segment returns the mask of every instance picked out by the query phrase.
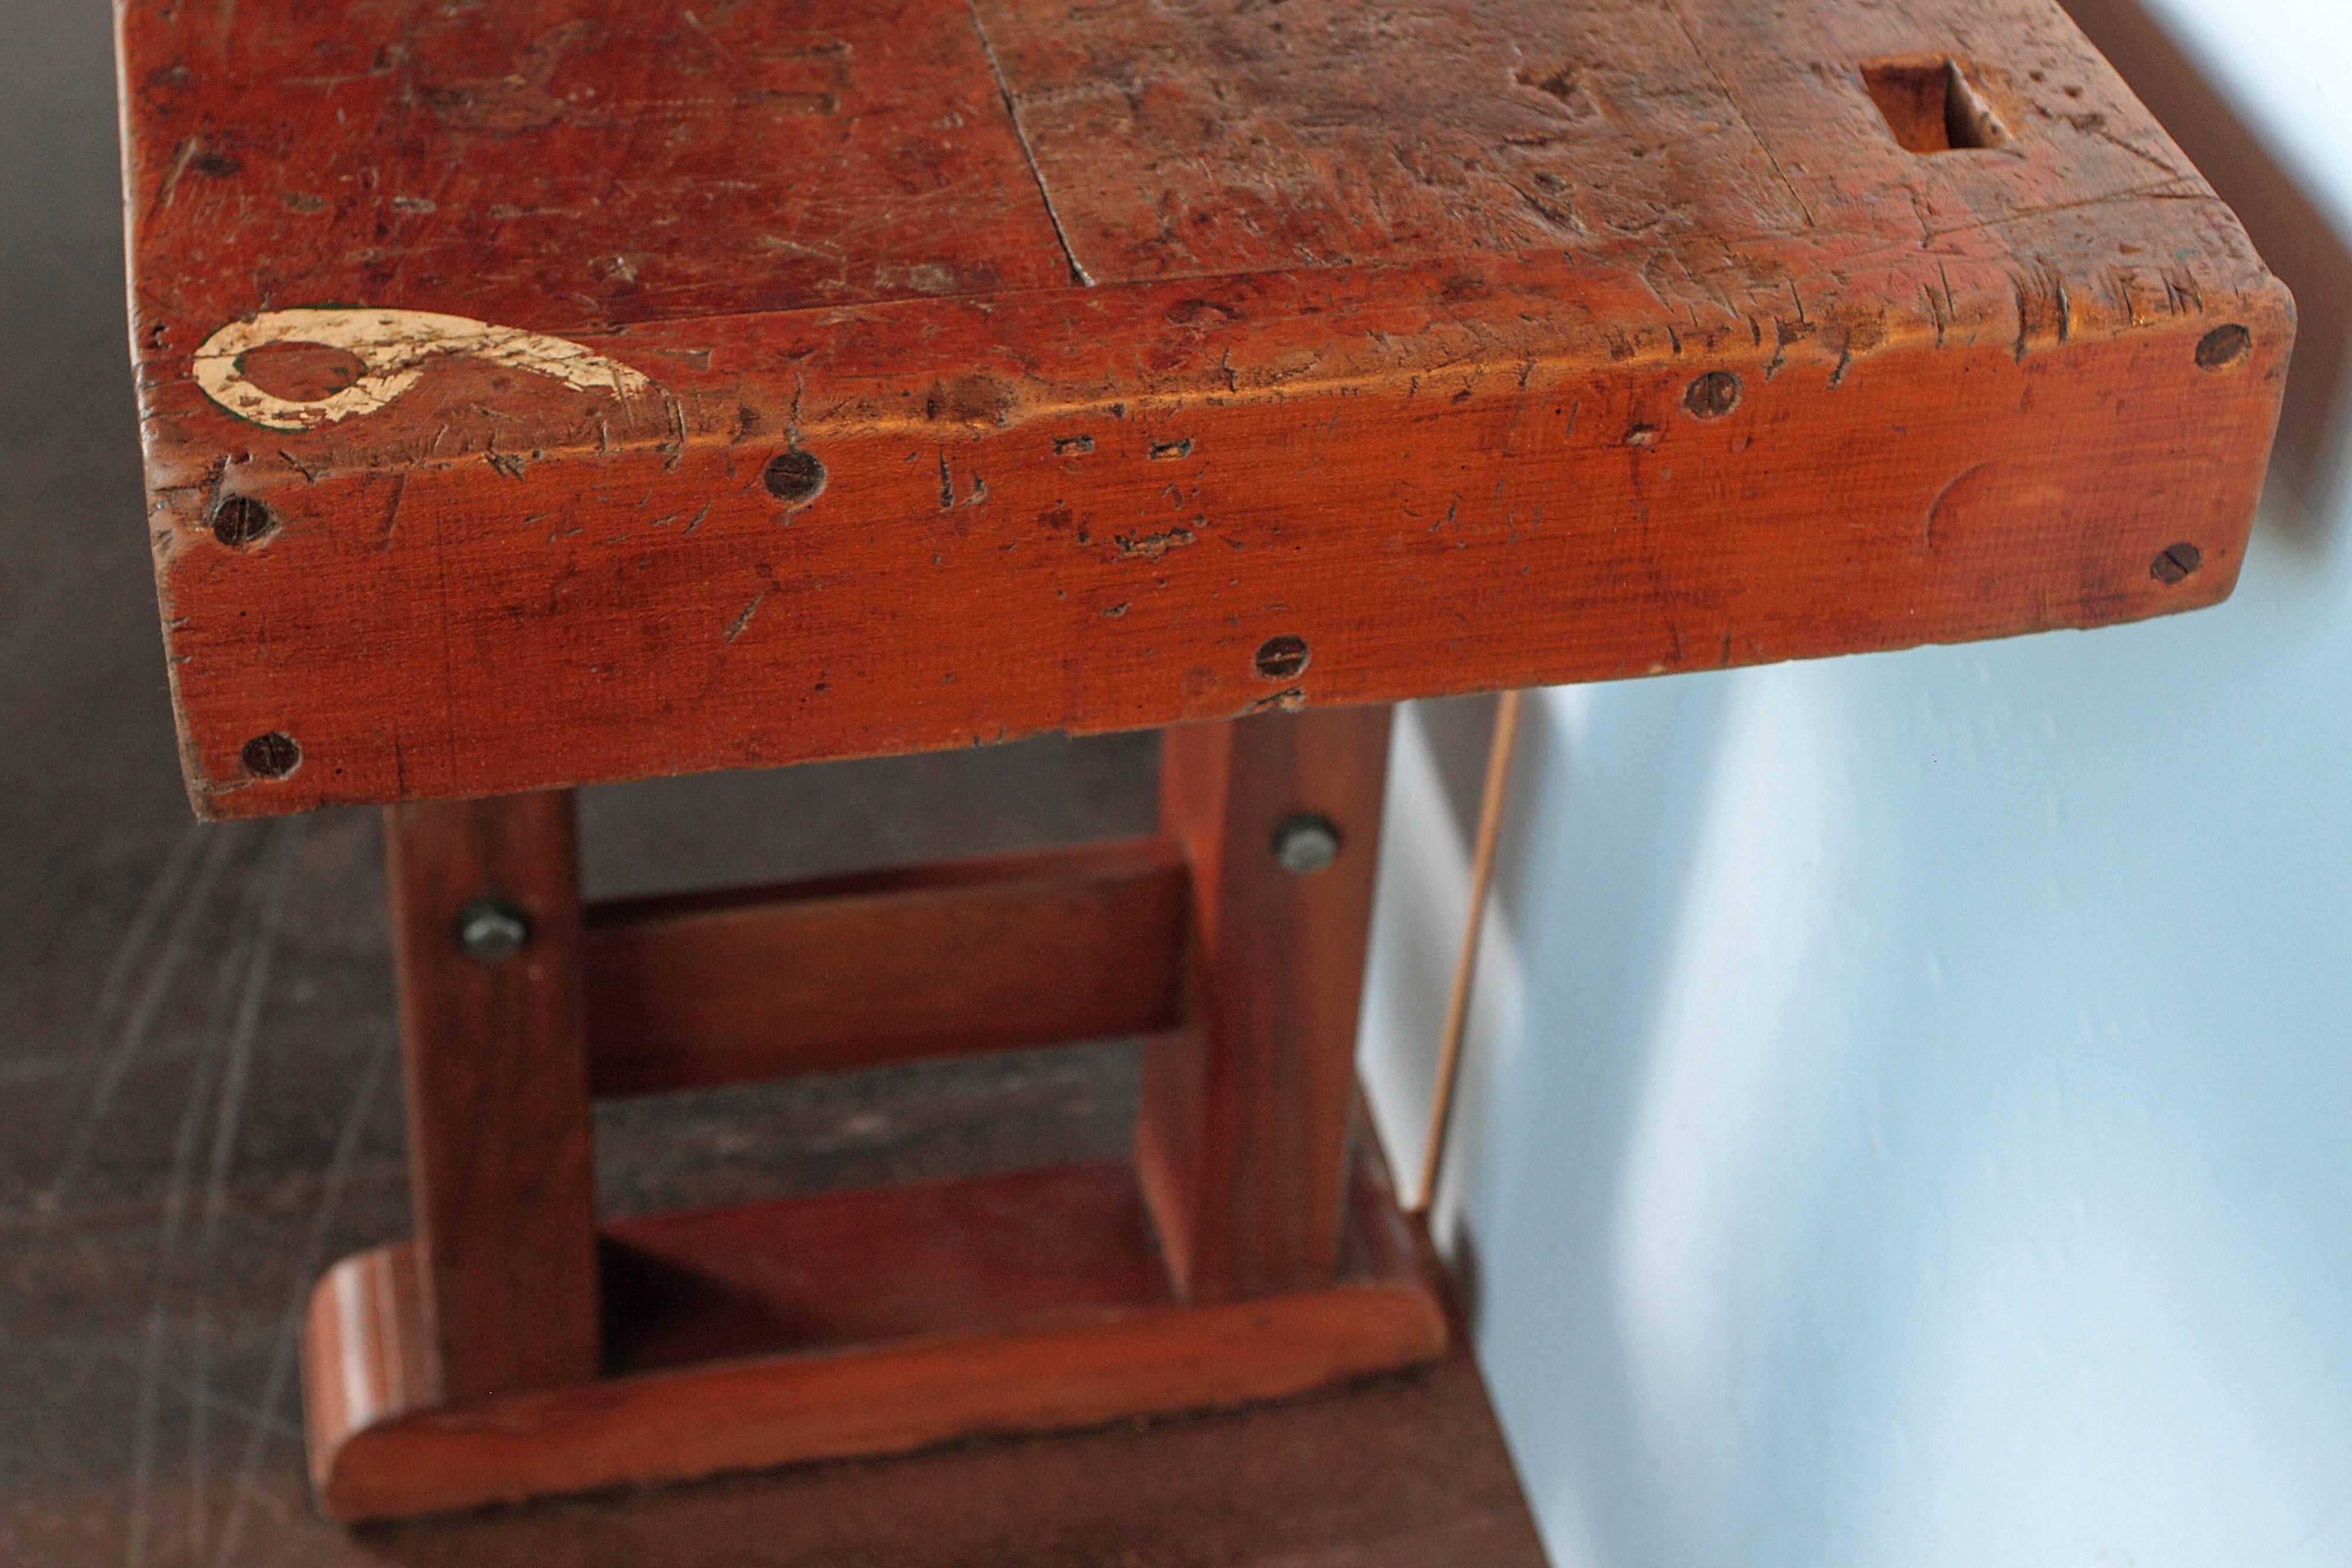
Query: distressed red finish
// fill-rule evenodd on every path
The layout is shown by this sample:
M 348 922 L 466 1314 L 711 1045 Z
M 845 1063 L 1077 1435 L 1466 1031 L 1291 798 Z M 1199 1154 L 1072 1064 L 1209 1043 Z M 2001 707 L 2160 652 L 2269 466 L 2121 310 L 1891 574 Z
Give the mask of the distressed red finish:
M 1159 7 L 993 0 L 842 5 L 425 6 L 244 0 L 237 11 L 134 0 L 122 12 L 135 308 L 158 571 L 191 789 L 207 815 L 247 815 L 1171 723 L 1526 684 L 1603 678 L 2103 623 L 2213 602 L 2233 581 L 2274 423 L 2293 307 L 2197 173 L 2049 0 L 1586 1 Z M 1998 144 L 1908 151 L 1870 82 L 1956 83 Z M 328 305 L 470 319 L 476 335 L 391 316 L 364 346 L 289 347 Z M 361 411 L 275 427 L 230 411 L 252 389 L 313 411 L 356 384 Z M 1269 677 L 1255 655 L 1271 638 L 1303 640 L 1304 664 Z

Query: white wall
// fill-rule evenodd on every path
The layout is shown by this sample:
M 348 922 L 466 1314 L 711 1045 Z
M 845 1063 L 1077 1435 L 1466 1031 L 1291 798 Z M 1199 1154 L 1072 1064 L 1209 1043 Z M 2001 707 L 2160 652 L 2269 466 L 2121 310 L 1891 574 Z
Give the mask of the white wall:
M 1528 702 L 1439 1231 L 1472 1291 L 1477 1347 L 1530 1496 L 1559 1567 L 2352 1564 L 2352 501 L 2279 488 L 2234 601 L 2213 612 L 2108 632 L 1539 694 Z M 1465 887 L 1465 849 L 1483 742 L 1481 709 L 1438 704 L 1400 725 L 1365 1051 L 1383 1131 L 1408 1180 Z M 2352 214 L 2351 43 L 2336 0 L 2164 0 L 2161 16 L 2325 212 Z

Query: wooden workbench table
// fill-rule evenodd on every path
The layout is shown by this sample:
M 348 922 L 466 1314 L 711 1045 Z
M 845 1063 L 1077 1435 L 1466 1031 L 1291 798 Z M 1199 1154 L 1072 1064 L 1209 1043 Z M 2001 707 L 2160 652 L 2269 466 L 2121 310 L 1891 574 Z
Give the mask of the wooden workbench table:
M 129 0 L 121 13 L 134 321 L 157 572 L 190 792 L 208 817 L 390 804 L 421 1237 L 330 1275 L 312 1329 L 313 1455 L 331 1511 L 377 1514 L 1265 1396 L 1435 1354 L 1444 1333 L 1370 1151 L 1351 1157 L 1350 1061 L 1391 701 L 1445 693 L 1631 676 L 2119 622 L 2217 601 L 2236 578 L 2276 415 L 2293 306 L 2198 174 L 2049 0 L 1171 1 L 918 0 L 748 5 Z M 1156 1031 L 1136 1166 L 596 1230 L 586 1099 L 1118 1030 Z M 579 910 L 565 788 L 582 782 L 1170 725 L 1163 833 L 1153 841 L 812 887 Z

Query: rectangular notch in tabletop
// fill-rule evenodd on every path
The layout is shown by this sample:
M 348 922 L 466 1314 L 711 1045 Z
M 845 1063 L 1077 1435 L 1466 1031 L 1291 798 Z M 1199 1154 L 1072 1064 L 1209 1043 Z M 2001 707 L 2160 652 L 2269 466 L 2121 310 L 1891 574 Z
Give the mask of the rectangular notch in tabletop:
M 2011 139 L 1996 112 L 1957 62 L 1944 57 L 1916 57 L 1870 61 L 1861 67 L 1864 84 L 1897 143 L 1908 152 L 1921 154 L 2000 148 Z

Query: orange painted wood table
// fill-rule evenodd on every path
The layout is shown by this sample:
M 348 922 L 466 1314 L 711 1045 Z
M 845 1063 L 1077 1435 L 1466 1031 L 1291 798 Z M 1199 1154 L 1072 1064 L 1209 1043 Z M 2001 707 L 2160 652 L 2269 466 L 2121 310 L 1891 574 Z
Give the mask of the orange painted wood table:
M 2050 0 L 1555 0 L 1127 4 L 1064 0 L 515 0 L 488 4 L 128 1 L 121 9 L 133 308 L 153 549 L 187 782 L 205 817 L 386 806 L 410 1099 L 416 1238 L 335 1268 L 315 1297 L 306 1368 L 314 1471 L 328 1511 L 351 1520 L 1280 1396 L 1435 1355 L 1445 1323 L 1356 1111 L 1351 1063 L 1391 702 L 1437 694 L 1656 674 L 2126 621 L 2218 601 L 2237 575 L 2276 416 L 2293 308 L 2226 209 Z M 1165 726 L 1162 833 L 1134 843 L 583 910 L 568 788 L 583 782 Z M 1124 1032 L 1151 1035 L 1134 1161 L 600 1226 L 591 1176 L 592 1099 Z

